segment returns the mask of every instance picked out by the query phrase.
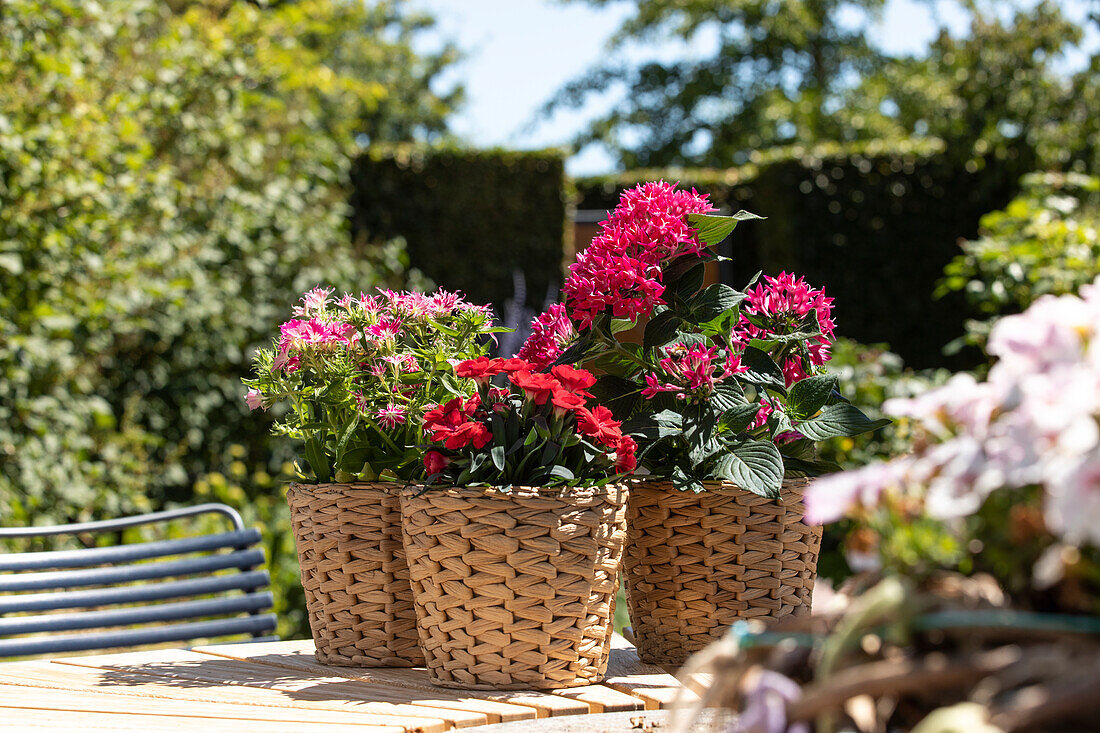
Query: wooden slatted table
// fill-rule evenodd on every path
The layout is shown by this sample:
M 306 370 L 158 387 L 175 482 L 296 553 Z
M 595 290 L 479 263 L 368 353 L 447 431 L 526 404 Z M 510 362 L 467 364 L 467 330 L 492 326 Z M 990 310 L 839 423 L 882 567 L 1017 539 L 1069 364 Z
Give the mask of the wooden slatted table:
M 616 636 L 606 679 L 603 684 L 547 693 L 528 691 L 459 691 L 431 686 L 425 669 L 355 669 L 321 665 L 314 660 L 312 641 L 249 643 L 53 659 L 0 664 L 0 726 L 5 730 L 48 727 L 64 730 L 167 730 L 230 731 L 234 733 L 286 731 L 335 731 L 337 725 L 371 733 L 439 733 L 450 729 L 559 716 L 669 708 L 681 689 L 675 678 L 660 668 L 642 663 L 630 643 Z

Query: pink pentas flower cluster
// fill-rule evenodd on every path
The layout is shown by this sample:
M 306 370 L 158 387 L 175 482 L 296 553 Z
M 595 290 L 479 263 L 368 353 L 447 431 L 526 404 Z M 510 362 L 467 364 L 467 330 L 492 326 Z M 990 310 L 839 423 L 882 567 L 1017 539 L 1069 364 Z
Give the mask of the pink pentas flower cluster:
M 755 338 L 767 339 L 771 336 L 792 333 L 811 311 L 815 310 L 822 334 L 807 340 L 807 348 L 811 365 L 822 366 L 830 357 L 830 349 L 835 337 L 835 322 L 832 317 L 833 298 L 825 296 L 822 290 L 813 288 L 802 278 L 783 271 L 778 277 L 766 276 L 762 282 L 747 290 L 740 322 L 737 327 L 737 337 L 744 342 Z M 809 376 L 806 364 L 799 358 L 792 356 L 781 363 L 788 386 Z M 754 325 L 745 314 L 753 314 L 764 322 L 763 326 Z
M 563 287 L 566 305 L 570 317 L 579 329 L 588 329 L 599 314 L 609 312 L 616 318 L 636 319 L 650 314 L 663 300 L 662 265 L 681 255 L 701 254 L 705 247 L 687 221 L 687 215 L 714 211 L 706 195 L 678 190 L 674 184 L 657 181 L 643 184 L 622 194 L 620 201 L 588 248 L 579 254 Z
M 989 353 L 999 358 L 983 382 L 968 374 L 958 374 L 941 387 L 912 398 L 889 400 L 884 407 L 886 413 L 915 421 L 929 437 L 927 444 L 908 456 L 819 479 L 806 495 L 807 512 L 816 522 L 834 521 L 855 505 L 875 505 L 886 489 L 918 493 L 930 515 L 941 517 L 965 516 L 977 511 L 989 494 L 1000 489 L 1038 484 L 1044 488 L 1044 516 L 1049 527 L 1068 541 L 1100 544 L 1100 279 L 1081 290 L 1081 296 L 1042 297 L 1022 314 L 1006 317 L 993 326 L 988 345 Z
M 560 304 L 552 304 L 546 312 L 536 317 L 531 324 L 531 333 L 516 355 L 517 358 L 527 361 L 537 369 L 544 369 L 554 362 L 576 337 L 576 330 L 569 319 L 564 306 Z
M 678 343 L 666 348 L 666 356 L 658 361 L 662 371 L 660 375 L 651 372 L 645 375 L 646 387 L 641 391 L 642 397 L 651 398 L 662 392 L 667 392 L 682 400 L 692 398 L 705 399 L 713 392 L 716 385 L 731 376 L 749 370 L 740 363 L 740 354 L 727 353 L 723 359 L 717 347 L 707 347 L 701 344 L 688 345 Z

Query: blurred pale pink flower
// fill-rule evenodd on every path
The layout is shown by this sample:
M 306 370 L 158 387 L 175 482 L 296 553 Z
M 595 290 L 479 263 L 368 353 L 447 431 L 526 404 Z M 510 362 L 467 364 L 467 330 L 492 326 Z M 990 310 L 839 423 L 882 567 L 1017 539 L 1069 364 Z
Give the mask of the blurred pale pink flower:
M 255 410 L 260 408 L 267 409 L 264 405 L 262 393 L 256 389 L 250 389 L 245 396 L 246 403 L 250 410 Z
M 993 490 L 1037 484 L 1045 489 L 1044 510 L 1048 525 L 1068 542 L 1100 542 L 1100 352 L 1100 279 L 1082 290 L 1082 296 L 1042 297 L 1023 313 L 1001 319 L 990 336 L 990 352 L 1000 357 L 983 383 L 968 375 L 957 375 L 941 387 L 910 399 L 888 401 L 884 409 L 889 415 L 911 417 L 938 440 L 913 455 L 818 479 L 806 493 L 807 516 L 815 522 L 835 521 L 856 504 L 872 505 L 883 490 L 892 488 L 922 491 L 928 513 L 942 518 L 971 515 Z
M 901 488 L 905 486 L 907 472 L 913 460 L 908 457 L 903 457 L 887 462 L 875 463 L 858 470 L 829 474 L 815 479 L 805 493 L 806 520 L 814 524 L 831 523 L 842 518 L 856 506 L 872 506 L 877 503 L 881 492 L 889 488 Z
M 1046 485 L 1047 493 L 1045 498 L 1044 513 L 1048 526 L 1070 543 L 1089 543 L 1100 547 L 1100 446 L 1074 461 L 1065 461 L 1051 467 L 1051 475 Z
M 787 704 L 801 698 L 801 688 L 797 682 L 775 671 L 759 668 L 744 695 L 743 707 L 731 730 L 734 733 L 809 733 L 809 726 L 804 723 L 788 724 L 786 711 Z

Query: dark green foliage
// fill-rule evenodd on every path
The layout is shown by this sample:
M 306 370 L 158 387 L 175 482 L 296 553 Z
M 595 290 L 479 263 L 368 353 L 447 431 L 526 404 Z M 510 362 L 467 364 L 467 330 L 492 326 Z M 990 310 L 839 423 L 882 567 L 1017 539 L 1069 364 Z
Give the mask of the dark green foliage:
M 981 218 L 981 237 L 962 243 L 962 253 L 949 263 L 939 287 L 939 293 L 963 293 L 981 320 L 968 321 L 966 341 L 981 346 L 997 317 L 1023 311 L 1039 296 L 1071 294 L 1100 275 L 1100 178 L 1078 174 L 1036 173 L 1023 178 L 1021 194 L 1002 210 L 991 212 Z
M 621 190 L 643 181 L 665 178 L 710 194 L 713 203 L 728 213 L 747 208 L 767 218 L 739 229 L 722 280 L 739 284 L 761 269 L 772 275 L 786 269 L 802 275 L 836 299 L 834 312 L 840 334 L 868 344 L 886 341 L 914 367 L 969 366 L 979 358 L 974 352 L 945 357 L 941 349 L 963 331 L 967 305 L 960 294 L 935 300 L 932 294 L 945 266 L 958 252 L 958 239 L 975 236 L 980 216 L 1007 203 L 1016 191 L 1018 178 L 1030 168 L 1030 161 L 1010 156 L 975 158 L 960 165 L 935 142 L 903 145 L 822 146 L 809 150 L 798 148 L 770 152 L 753 164 L 736 169 L 638 170 L 611 176 L 584 178 L 576 181 L 579 209 L 611 209 Z
M 212 499 L 229 502 L 264 529 L 283 635 L 301 634 L 305 619 L 283 486 L 290 448 L 267 437 L 271 415 L 248 414 L 240 383 L 253 352 L 288 315 L 298 293 L 322 281 L 347 290 L 405 283 L 404 253 L 395 246 L 373 247 L 371 260 L 347 246 L 345 181 L 355 134 L 387 94 L 382 81 L 409 67 L 408 43 L 380 38 L 406 32 L 389 9 L 335 0 L 308 0 L 262 11 L 243 2 L 216 8 L 195 2 L 177 12 L 154 0 L 105 0 L 95 3 L 11 0 L 0 15 L 0 278 L 0 523 L 47 524 L 140 513 L 167 503 Z M 412 125 L 416 111 L 390 111 Z
M 479 151 L 403 147 L 371 150 L 356 161 L 352 171 L 353 193 L 351 198 L 353 234 L 357 239 L 404 237 L 412 263 L 443 288 L 463 291 L 472 302 L 495 304 L 499 312 L 514 293 L 514 272 L 521 271 L 526 285 L 526 305 L 536 312 L 542 311 L 547 295 L 559 288 L 565 230 L 564 166 L 562 154 L 553 151 L 531 152 Z

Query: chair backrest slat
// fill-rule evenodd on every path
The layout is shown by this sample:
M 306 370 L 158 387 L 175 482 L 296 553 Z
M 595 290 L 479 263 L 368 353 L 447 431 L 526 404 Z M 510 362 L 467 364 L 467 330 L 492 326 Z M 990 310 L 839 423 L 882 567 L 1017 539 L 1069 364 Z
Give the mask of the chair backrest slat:
M 235 590 L 252 591 L 266 587 L 271 583 L 267 570 L 260 570 L 232 574 L 133 586 L 74 591 L 0 596 L 0 615 L 14 613 L 86 608 L 128 603 L 134 603 L 204 595 Z
M 234 523 L 234 531 L 116 546 L 0 555 L 0 657 L 88 650 L 211 639 L 224 636 L 246 634 L 258 639 L 272 633 L 276 626 L 275 615 L 262 613 L 274 607 L 267 570 L 258 569 L 265 561 L 259 530 L 244 528 L 238 513 L 225 505 L 206 505 L 146 515 L 48 528 L 9 528 L 4 537 L 52 536 L 76 533 L 114 532 L 124 528 L 206 513 L 219 513 Z
M 26 553 L 17 555 L 0 555 L 0 572 L 8 572 L 85 567 L 108 564 L 114 564 L 228 548 L 242 548 L 258 543 L 261 538 L 257 529 L 237 531 L 189 538 L 74 550 Z
M 213 616 L 242 613 L 252 613 L 271 608 L 274 602 L 270 592 L 238 596 L 99 611 L 0 618 L 0 635 L 68 631 L 204 618 Z
M 90 634 L 36 638 L 0 639 L 0 657 L 44 654 L 180 642 L 242 634 L 260 636 L 270 633 L 276 628 L 277 620 L 273 613 L 253 616 L 170 625 L 153 628 L 131 629 Z
M 251 569 L 263 564 L 265 557 L 263 549 L 251 549 L 230 553 L 156 563 L 149 563 L 131 566 L 65 571 L 56 571 L 0 576 L 0 592 L 39 591 L 57 588 L 83 587 L 171 577 L 179 577 L 236 568 Z

